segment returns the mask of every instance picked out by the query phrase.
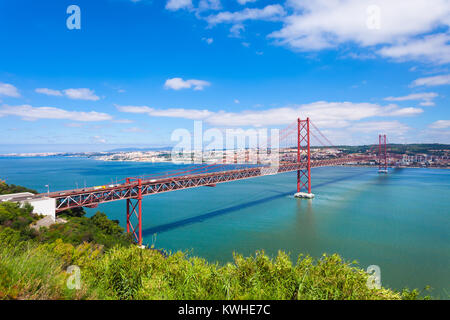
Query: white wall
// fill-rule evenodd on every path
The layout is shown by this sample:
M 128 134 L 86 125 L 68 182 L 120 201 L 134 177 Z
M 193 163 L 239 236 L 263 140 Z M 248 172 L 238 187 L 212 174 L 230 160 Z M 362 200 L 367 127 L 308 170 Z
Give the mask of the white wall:
M 51 216 L 54 222 L 56 218 L 56 199 L 50 198 L 41 198 L 43 199 L 28 200 L 27 202 L 31 204 L 33 207 L 33 213 L 46 216 Z M 21 202 L 23 205 L 25 202 Z

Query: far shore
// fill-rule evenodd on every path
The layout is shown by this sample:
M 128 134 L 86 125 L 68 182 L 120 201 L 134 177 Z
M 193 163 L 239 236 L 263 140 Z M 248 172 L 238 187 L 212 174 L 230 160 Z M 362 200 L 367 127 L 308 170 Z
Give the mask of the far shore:
M 147 161 L 125 160 L 111 160 L 97 159 L 93 158 L 94 160 L 106 162 L 129 162 L 150 163 L 161 164 L 166 163 L 173 163 L 170 161 Z M 443 167 L 426 167 L 416 166 L 398 167 L 394 167 L 390 166 L 387 168 L 392 169 L 406 169 L 411 168 L 418 169 L 422 168 L 423 169 L 450 169 L 450 167 L 449 166 Z M 334 166 L 353 167 L 361 167 L 372 168 L 376 168 L 379 166 L 377 165 L 358 165 L 345 164 L 341 165 L 336 165 Z M 177 163 L 175 164 L 184 165 L 193 164 L 193 162 L 186 162 L 182 163 Z M 201 164 L 211 164 L 214 162 L 204 162 L 202 163 L 198 163 Z

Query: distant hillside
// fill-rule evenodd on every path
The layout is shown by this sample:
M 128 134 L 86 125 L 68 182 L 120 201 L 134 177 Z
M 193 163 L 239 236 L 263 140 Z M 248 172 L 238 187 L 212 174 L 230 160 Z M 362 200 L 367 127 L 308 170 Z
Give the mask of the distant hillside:
M 387 146 L 389 153 L 405 153 L 409 154 L 426 153 L 432 155 L 442 155 L 446 151 L 450 150 L 450 144 L 440 144 L 436 143 L 434 144 L 388 144 Z M 121 148 L 113 149 L 105 152 L 131 152 L 142 151 L 140 152 L 149 151 L 166 151 L 171 150 L 172 147 L 167 146 L 167 147 L 139 148 L 135 147 Z M 370 149 L 374 147 L 373 143 L 372 145 L 349 146 L 343 145 L 335 146 L 338 148 L 349 153 L 356 153 L 365 152 Z M 315 148 L 327 148 L 329 147 L 324 147 L 312 146 Z
M 171 147 L 161 147 L 145 148 L 130 147 L 126 148 L 118 148 L 106 151 L 107 152 L 123 152 L 146 151 L 163 151 L 170 150 L 173 148 Z
M 430 155 L 434 155 L 438 156 L 443 155 L 450 150 L 450 144 L 388 144 L 387 147 L 389 153 L 405 154 L 412 154 L 425 153 Z M 365 152 L 375 145 L 364 145 L 362 146 L 336 146 L 340 149 L 349 153 L 356 153 Z

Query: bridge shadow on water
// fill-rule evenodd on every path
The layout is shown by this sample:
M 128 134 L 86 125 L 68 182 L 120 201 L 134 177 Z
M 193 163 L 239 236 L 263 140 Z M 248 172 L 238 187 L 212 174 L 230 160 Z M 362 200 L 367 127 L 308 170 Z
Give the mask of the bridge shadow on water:
M 252 201 L 221 209 L 212 211 L 207 213 L 184 219 L 142 230 L 143 236 L 154 235 L 152 234 L 165 232 L 194 223 L 198 223 L 219 216 L 231 213 L 236 211 L 254 206 L 268 202 L 294 194 L 296 191 L 295 189 L 288 192 L 278 192 L 275 195 Z M 359 173 L 347 176 L 336 178 L 328 181 L 313 185 L 311 186 L 315 189 L 332 184 L 338 182 L 351 179 L 355 177 L 365 175 L 371 173 L 366 171 L 366 172 Z

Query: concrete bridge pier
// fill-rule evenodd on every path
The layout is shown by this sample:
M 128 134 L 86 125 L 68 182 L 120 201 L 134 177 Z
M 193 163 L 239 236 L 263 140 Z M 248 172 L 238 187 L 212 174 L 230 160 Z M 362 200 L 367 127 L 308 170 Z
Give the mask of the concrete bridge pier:
M 312 193 L 302 192 L 298 192 L 294 194 L 295 199 L 296 198 L 308 199 L 312 199 L 316 196 Z

